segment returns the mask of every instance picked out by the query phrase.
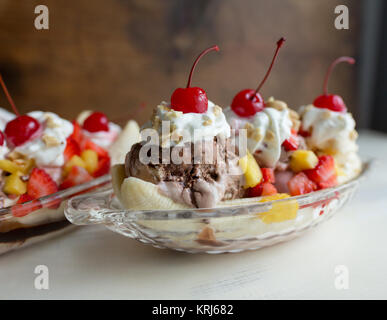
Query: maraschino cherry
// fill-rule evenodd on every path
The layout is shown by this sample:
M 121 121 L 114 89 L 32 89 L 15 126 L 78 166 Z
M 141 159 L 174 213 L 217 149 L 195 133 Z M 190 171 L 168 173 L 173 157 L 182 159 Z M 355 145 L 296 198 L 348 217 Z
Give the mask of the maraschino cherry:
M 343 56 L 338 58 L 332 62 L 328 69 L 324 80 L 323 89 L 323 95 L 318 96 L 314 101 L 313 104 L 315 107 L 328 109 L 332 111 L 341 112 L 346 112 L 347 108 L 342 98 L 338 95 L 328 94 L 327 90 L 327 86 L 330 75 L 334 68 L 337 64 L 342 62 L 346 62 L 350 64 L 355 64 L 355 58 Z
M 40 126 L 39 122 L 35 119 L 27 115 L 20 115 L 14 103 L 12 98 L 9 93 L 1 75 L 0 76 L 0 83 L 9 102 L 14 112 L 17 116 L 16 118 L 8 122 L 5 128 L 4 133 L 7 141 L 10 145 L 15 147 L 20 145 L 35 137 L 40 130 Z M 1 140 L 2 140 L 4 144 L 4 136 Z
M 274 64 L 276 58 L 278 54 L 279 50 L 285 41 L 286 39 L 282 38 L 277 41 L 277 47 L 271 63 L 267 71 L 265 76 L 259 85 L 256 90 L 250 89 L 245 89 L 241 91 L 234 97 L 231 105 L 231 109 L 240 117 L 248 117 L 252 116 L 258 112 L 262 111 L 264 108 L 264 101 L 262 97 L 259 92 L 261 88 L 267 79 L 269 75 Z
M 172 109 L 186 113 L 205 113 L 208 108 L 208 99 L 206 93 L 202 88 L 196 87 L 190 87 L 193 72 L 197 64 L 202 57 L 209 52 L 214 51 L 219 51 L 219 46 L 215 45 L 201 52 L 194 62 L 189 75 L 188 82 L 186 88 L 177 88 L 173 93 L 171 97 L 171 105 Z
M 91 132 L 105 131 L 109 131 L 109 121 L 107 117 L 104 113 L 100 112 L 94 112 L 89 116 L 87 117 L 83 124 L 83 128 L 88 131 Z

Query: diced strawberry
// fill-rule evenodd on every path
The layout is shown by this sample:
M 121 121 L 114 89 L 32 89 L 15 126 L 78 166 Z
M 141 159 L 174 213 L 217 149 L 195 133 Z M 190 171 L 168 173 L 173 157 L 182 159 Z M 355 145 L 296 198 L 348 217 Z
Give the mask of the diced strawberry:
M 108 174 L 110 171 L 110 157 L 103 157 L 99 159 L 99 160 L 97 169 L 93 172 L 93 176 L 95 177 L 99 177 L 103 175 Z
M 84 139 L 81 145 L 81 149 L 84 150 L 90 149 L 95 151 L 96 153 L 97 151 L 98 156 L 102 158 L 109 157 L 108 151 L 88 139 Z
M 335 162 L 333 157 L 329 155 L 324 155 L 319 157 L 319 161 L 315 168 L 304 171 L 308 178 L 316 183 L 320 189 L 331 187 L 337 185 L 337 179 L 335 167 Z
M 271 168 L 261 168 L 262 176 L 264 182 L 275 183 L 275 179 L 274 170 Z
M 248 192 L 248 196 L 251 197 L 256 197 L 273 195 L 278 193 L 277 190 L 273 184 L 268 182 L 263 182 L 259 184 L 252 188 L 249 188 Z
M 66 147 L 64 151 L 64 158 L 65 162 L 69 161 L 74 155 L 80 155 L 81 150 L 79 145 L 77 141 L 76 143 L 76 140 L 70 136 L 69 138 L 68 136 L 66 143 Z
M 34 168 L 31 173 L 27 185 L 27 191 L 28 195 L 35 199 L 54 193 L 58 191 L 57 185 L 50 175 L 42 169 Z
M 282 144 L 286 151 L 293 151 L 298 149 L 297 132 L 293 129 L 291 129 L 291 136 L 282 143 L 284 144 Z
M 29 193 L 24 193 L 26 194 L 22 194 L 19 198 L 17 202 L 17 204 L 21 204 L 32 200 L 35 199 L 29 195 L 27 194 Z
M 42 207 L 39 201 L 40 200 L 34 200 L 31 196 L 26 193 L 19 197 L 17 204 L 12 207 L 12 212 L 13 216 L 18 217 L 22 217 L 28 215 L 29 213 L 41 208 Z M 32 201 L 28 204 L 24 202 L 29 202 L 30 201 Z
M 305 194 L 317 190 L 317 186 L 314 182 L 310 180 L 306 174 L 302 172 L 301 172 L 289 179 L 288 184 L 287 184 L 291 195 L 294 196 Z
M 81 167 L 77 166 L 73 166 L 65 180 L 61 183 L 60 188 L 60 189 L 64 189 L 87 182 L 93 179 L 93 178 L 87 171 L 87 170 Z
M 75 120 L 72 122 L 73 126 L 73 133 L 69 136 L 73 139 L 80 145 L 83 138 L 82 129 L 79 123 Z

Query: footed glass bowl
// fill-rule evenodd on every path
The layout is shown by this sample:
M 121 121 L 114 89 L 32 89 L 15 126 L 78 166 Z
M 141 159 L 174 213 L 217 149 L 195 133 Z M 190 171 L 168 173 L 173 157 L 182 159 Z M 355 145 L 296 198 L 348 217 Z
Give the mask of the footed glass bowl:
M 123 209 L 113 193 L 112 188 L 92 194 L 76 196 L 67 202 L 65 212 L 67 219 L 75 225 L 103 224 L 109 229 L 125 236 L 159 248 L 165 248 L 192 253 L 215 253 L 238 252 L 257 249 L 292 239 L 333 216 L 345 204 L 351 199 L 358 187 L 361 180 L 369 169 L 370 163 L 363 163 L 363 170 L 358 177 L 342 185 L 300 196 L 286 198 L 270 201 L 271 197 L 259 198 L 249 198 L 233 201 L 232 206 L 226 203 L 225 206 L 210 209 L 158 210 L 136 211 Z

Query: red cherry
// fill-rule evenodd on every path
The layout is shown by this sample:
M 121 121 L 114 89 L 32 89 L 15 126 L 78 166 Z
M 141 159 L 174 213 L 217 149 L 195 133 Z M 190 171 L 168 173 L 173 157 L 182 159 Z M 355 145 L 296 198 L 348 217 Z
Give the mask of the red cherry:
M 10 121 L 7 124 L 4 131 L 7 141 L 11 146 L 17 146 L 21 145 L 29 140 L 30 140 L 37 136 L 37 135 L 40 130 L 40 125 L 38 121 L 32 117 L 25 115 L 21 115 Z
M 258 93 L 257 93 L 252 89 L 244 89 L 237 94 L 234 98 L 231 105 L 232 110 L 240 117 L 249 117 L 253 115 L 258 112 L 262 111 L 264 108 L 264 102 L 262 96 Z M 251 101 L 251 96 L 253 98 Z
M 332 62 L 328 69 L 324 80 L 323 89 L 323 95 L 319 96 L 314 100 L 313 105 L 319 108 L 325 108 L 333 111 L 340 112 L 346 112 L 347 110 L 346 106 L 342 98 L 338 95 L 328 94 L 327 90 L 327 86 L 330 75 L 337 64 L 342 62 L 346 62 L 350 64 L 355 64 L 355 58 L 343 56 L 336 59 Z
M 90 132 L 107 131 L 109 131 L 109 121 L 107 117 L 104 113 L 100 112 L 94 112 L 88 117 L 87 117 L 83 124 L 83 129 L 84 129 Z
M 260 90 L 267 79 L 271 71 L 279 51 L 279 50 L 285 41 L 285 38 L 282 38 L 277 41 L 277 47 L 270 65 L 263 79 L 255 91 L 251 89 L 246 89 L 239 92 L 233 99 L 231 104 L 231 108 L 238 116 L 243 117 L 249 117 L 253 115 L 258 112 L 262 111 L 264 107 L 264 101 L 262 97 L 259 93 Z
M 215 45 L 201 52 L 194 62 L 189 75 L 187 86 L 186 88 L 177 88 L 173 93 L 171 97 L 171 106 L 174 110 L 183 112 L 184 113 L 203 113 L 207 111 L 208 107 L 208 99 L 205 91 L 198 87 L 190 87 L 191 83 L 192 77 L 193 72 L 197 64 L 202 57 L 209 52 L 214 51 L 219 51 L 219 47 Z
M 0 146 L 3 146 L 4 144 L 5 136 L 4 138 L 4 134 L 1 130 L 0 132 Z

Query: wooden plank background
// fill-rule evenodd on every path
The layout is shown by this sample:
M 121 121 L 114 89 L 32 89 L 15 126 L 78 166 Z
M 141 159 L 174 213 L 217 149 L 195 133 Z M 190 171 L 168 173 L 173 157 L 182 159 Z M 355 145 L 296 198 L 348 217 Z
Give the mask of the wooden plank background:
M 126 0 L 86 0 L 68 1 L 62 0 L 28 1 L 0 0 L 0 69 L 17 104 L 22 112 L 35 109 L 52 110 L 63 116 L 72 118 L 82 109 L 93 109 L 105 111 L 111 118 L 123 118 L 134 115 L 141 123 L 150 115 L 152 107 L 162 100 L 168 100 L 175 87 L 185 85 L 190 66 L 195 56 L 207 46 L 218 44 L 221 49 L 220 54 L 212 53 L 201 61 L 193 78 L 193 84 L 206 90 L 210 99 L 223 106 L 228 105 L 237 91 L 249 87 L 254 88 L 262 78 L 275 48 L 275 43 L 282 35 L 287 38 L 271 77 L 261 92 L 267 98 L 272 95 L 287 101 L 291 107 L 312 102 L 315 96 L 320 93 L 325 70 L 330 61 L 340 55 L 357 55 L 359 28 L 360 1 L 314 0 L 244 0 L 240 1 L 224 0 Z M 331 90 L 342 95 L 351 111 L 356 114 L 356 67 L 339 66 L 330 82 Z M 46 4 L 50 11 L 50 30 L 36 30 L 34 26 L 34 7 L 39 4 Z M 334 7 L 339 4 L 346 4 L 350 11 L 350 30 L 336 30 L 334 26 Z M 0 94 L 0 106 L 9 108 L 3 94 Z M 140 104 L 146 104 L 146 109 L 139 108 Z

